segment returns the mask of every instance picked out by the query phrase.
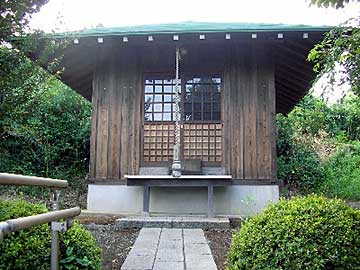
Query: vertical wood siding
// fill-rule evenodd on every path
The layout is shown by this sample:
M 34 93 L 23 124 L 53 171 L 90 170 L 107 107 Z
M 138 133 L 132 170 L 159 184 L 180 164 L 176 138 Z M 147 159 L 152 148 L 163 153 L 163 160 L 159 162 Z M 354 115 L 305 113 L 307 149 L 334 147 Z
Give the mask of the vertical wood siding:
M 275 124 L 275 98 L 274 75 L 274 67 L 272 61 L 271 52 L 264 47 L 246 45 L 230 47 L 228 51 L 228 60 L 224 74 L 223 112 L 224 128 L 224 143 L 223 147 L 224 151 L 224 164 L 227 173 L 230 173 L 236 179 L 276 179 Z
M 222 155 L 223 165 L 228 173 L 232 175 L 234 179 L 276 179 L 275 116 L 275 96 L 274 67 L 270 49 L 263 45 L 245 44 L 231 45 L 221 52 L 223 62 L 219 62 L 218 68 L 224 66 L 223 78 L 222 115 L 223 122 Z M 138 174 L 140 163 L 142 145 L 142 111 L 143 71 L 150 70 L 157 72 L 156 67 L 170 71 L 174 68 L 171 64 L 169 59 L 172 54 L 165 58 L 166 62 L 156 64 L 148 59 L 158 54 L 145 53 L 133 47 L 119 50 L 108 48 L 100 51 L 93 81 L 93 103 L 92 130 L 90 154 L 90 179 L 123 179 L 124 174 Z M 200 63 L 194 63 L 190 66 L 202 73 Z
M 139 170 L 140 152 L 140 129 L 141 125 L 140 116 L 141 109 L 140 101 L 142 86 L 141 71 L 134 53 L 130 49 L 123 50 L 118 54 L 114 54 L 110 56 L 104 53 L 97 64 L 93 82 L 93 104 L 92 127 L 90 166 L 90 178 L 94 179 L 122 179 L 125 174 L 137 174 Z

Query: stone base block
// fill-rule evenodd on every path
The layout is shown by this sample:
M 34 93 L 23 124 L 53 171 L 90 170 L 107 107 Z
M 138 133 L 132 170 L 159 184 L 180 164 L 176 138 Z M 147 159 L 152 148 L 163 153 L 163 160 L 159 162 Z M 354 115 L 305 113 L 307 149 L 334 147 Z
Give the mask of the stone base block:
M 214 187 L 214 205 L 215 215 L 220 216 L 251 216 L 259 212 L 270 202 L 277 202 L 279 199 L 279 187 L 276 185 L 232 185 L 234 186 Z M 207 211 L 207 187 L 152 187 L 150 191 L 150 210 L 151 214 L 162 215 L 206 215 Z M 87 207 L 89 211 L 130 215 L 142 214 L 143 196 L 143 187 L 120 185 L 102 185 L 90 184 L 88 190 Z

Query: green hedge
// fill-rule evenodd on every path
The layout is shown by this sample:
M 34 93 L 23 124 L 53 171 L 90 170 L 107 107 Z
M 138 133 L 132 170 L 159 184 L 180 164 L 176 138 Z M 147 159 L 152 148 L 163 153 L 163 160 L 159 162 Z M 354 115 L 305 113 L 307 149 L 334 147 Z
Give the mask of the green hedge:
M 51 232 L 49 225 L 44 224 L 30 229 L 17 232 L 5 237 L 4 241 L 0 242 L 0 270 L 28 269 L 45 270 L 50 269 L 50 254 Z M 101 251 L 96 245 L 95 241 L 88 231 L 81 225 L 75 222 L 71 229 L 61 235 L 60 249 L 61 269 L 84 269 L 95 270 L 102 269 L 102 264 Z M 22 200 L 8 201 L 0 201 L 0 221 L 43 213 L 47 211 L 46 207 L 42 205 L 31 204 Z
M 278 269 L 295 270 L 315 270 L 326 269 L 331 270 L 360 269 L 360 211 L 349 208 L 342 200 L 328 199 L 315 195 L 311 195 L 301 198 L 295 198 L 291 200 L 281 200 L 278 204 L 271 205 L 258 215 L 252 218 L 242 226 L 239 232 L 235 234 L 229 251 L 227 265 L 227 270 L 274 270 Z

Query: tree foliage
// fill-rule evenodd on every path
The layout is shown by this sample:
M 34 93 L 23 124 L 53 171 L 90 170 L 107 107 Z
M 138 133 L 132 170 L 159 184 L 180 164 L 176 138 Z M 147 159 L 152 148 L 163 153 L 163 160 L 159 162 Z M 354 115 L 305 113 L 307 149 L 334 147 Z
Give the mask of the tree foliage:
M 292 191 L 303 192 L 311 192 L 321 185 L 324 178 L 324 171 L 318 155 L 314 149 L 304 140 L 299 139 L 296 126 L 299 123 L 292 118 L 281 115 L 277 115 L 277 170 L 278 178 L 282 180 L 287 188 Z
M 87 167 L 88 152 L 89 122 L 91 107 L 88 102 L 41 68 L 38 64 L 49 64 L 47 68 L 54 68 L 62 57 L 57 51 L 67 45 L 67 40 L 59 40 L 55 42 L 38 40 L 36 35 L 30 35 L 27 27 L 31 16 L 41 8 L 49 0 L 28 0 L 16 1 L 5 0 L 0 3 L 0 25 L 1 29 L 0 42 L 0 171 L 71 179 L 79 175 L 83 177 Z M 27 53 L 36 51 L 40 60 L 36 64 L 27 58 Z
M 4 41 L 8 42 L 19 35 L 24 33 L 32 15 L 40 10 L 40 8 L 48 2 L 48 0 L 4 0 L 0 2 L 0 43 L 4 42 Z
M 338 75 L 341 79 L 339 84 L 349 83 L 354 93 L 360 96 L 360 81 L 359 83 L 360 75 L 360 28 L 349 25 L 336 28 L 327 33 L 323 41 L 315 46 L 311 51 L 308 57 L 309 60 L 315 62 L 314 71 L 319 73 L 319 76 L 328 75 L 331 83 L 334 84 Z M 353 23 L 359 25 L 359 19 L 354 19 Z
M 350 0 L 311 0 L 311 4 L 313 5 L 317 5 L 319 7 L 326 7 L 324 8 L 332 7 L 337 9 L 340 8 L 344 8 L 345 4 L 346 4 L 352 1 Z M 351 0 L 354 1 L 360 1 L 358 0 Z
M 358 141 L 350 144 L 346 146 L 335 154 L 329 160 L 325 165 L 325 173 L 326 177 L 324 182 L 319 190 L 330 196 L 335 197 L 344 198 L 349 200 L 358 201 L 360 200 L 360 144 Z
M 0 81 L 0 171 L 27 174 L 33 174 L 48 177 L 56 177 L 69 179 L 86 174 L 88 161 L 91 106 L 89 102 L 26 58 L 19 59 L 12 49 L 0 49 L 1 58 L 8 62 L 12 61 L 15 68 L 8 70 L 6 79 Z
M 346 97 L 342 101 L 331 106 L 328 114 L 326 114 L 326 125 L 325 129 L 328 134 L 332 137 L 336 138 L 338 142 L 343 142 L 360 141 L 360 97 L 351 95 Z
M 283 180 L 289 190 L 304 192 L 324 192 L 330 196 L 338 196 L 342 198 L 352 200 L 360 198 L 360 177 L 356 177 L 358 170 L 360 131 L 360 97 L 353 95 L 349 95 L 339 102 L 330 106 L 319 98 L 308 95 L 286 116 L 277 114 L 277 128 L 278 132 L 277 143 L 277 153 L 278 177 Z
M 314 62 L 314 71 L 318 73 L 318 79 L 322 76 L 328 76 L 330 83 L 334 86 L 335 81 L 338 81 L 336 75 L 340 80 L 340 84 L 349 83 L 353 92 L 360 96 L 360 18 L 352 18 L 342 25 L 333 29 L 326 34 L 324 39 L 312 49 L 308 56 L 308 60 Z M 351 0 L 311 0 L 311 4 L 326 8 L 330 6 L 336 8 L 342 8 Z M 360 0 L 355 1 L 360 2 Z

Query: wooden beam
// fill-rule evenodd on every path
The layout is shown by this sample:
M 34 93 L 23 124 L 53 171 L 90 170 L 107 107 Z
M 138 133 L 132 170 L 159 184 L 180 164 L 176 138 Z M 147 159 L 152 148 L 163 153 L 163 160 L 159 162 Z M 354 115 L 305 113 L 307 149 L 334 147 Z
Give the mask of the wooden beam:
M 305 85 L 308 85 L 310 81 L 311 84 L 312 79 L 309 78 L 309 80 L 306 79 L 306 75 L 304 74 L 300 74 L 303 76 L 298 76 L 294 70 L 294 69 L 289 66 L 287 66 L 277 65 L 277 69 L 280 73 L 287 74 L 287 77 L 294 81 L 298 81 Z M 288 71 L 292 71 L 293 72 L 288 72 Z M 304 78 L 305 76 L 305 80 Z
M 297 74 L 297 73 L 302 75 L 306 81 L 311 80 L 313 79 L 315 74 L 314 73 L 312 69 L 313 68 L 309 66 L 311 65 L 298 65 L 298 69 L 296 64 L 293 64 L 288 61 L 282 61 L 282 60 L 277 62 L 276 67 L 281 67 L 283 66 L 290 70 L 295 74 Z M 301 67 L 302 66 L 304 67 Z
M 275 47 L 292 55 L 292 57 L 296 57 L 303 61 L 305 60 L 306 62 L 307 55 L 299 53 L 299 52 L 290 48 L 285 46 L 282 43 L 281 45 L 276 43 L 273 43 Z
M 296 103 L 300 100 L 297 97 L 300 95 L 296 95 L 294 98 L 294 95 L 290 95 L 285 92 L 284 89 L 284 88 L 286 89 L 287 87 L 285 85 L 281 84 L 282 87 L 280 91 L 277 91 L 277 94 L 281 95 L 280 94 L 285 97 L 289 100 L 293 102 L 291 103 Z M 278 84 L 279 86 L 279 83 Z
M 296 81 L 289 80 L 288 78 L 288 74 L 286 73 L 276 73 L 275 80 L 278 81 L 280 80 L 284 82 L 288 85 L 289 85 L 289 88 L 293 88 L 297 93 L 297 90 L 301 90 L 302 93 L 304 90 L 304 88 L 309 88 L 310 85 L 311 87 L 311 82 L 307 85 L 302 84 Z
M 300 73 L 304 76 L 306 80 L 312 80 L 315 76 L 315 74 L 312 69 L 312 66 L 309 62 L 308 64 L 302 63 L 289 61 L 287 58 L 282 59 L 279 57 L 275 67 L 275 72 L 276 72 L 278 67 L 284 66 L 289 67 L 289 71 L 291 69 L 292 72 L 296 74 L 296 73 Z
M 305 45 L 301 42 L 294 42 L 291 40 L 286 40 L 285 44 L 289 44 L 291 46 L 297 48 L 294 50 L 300 50 L 305 53 L 303 54 L 309 55 L 307 54 L 311 51 L 310 50 L 315 46 L 313 45 L 308 44 L 308 46 Z

